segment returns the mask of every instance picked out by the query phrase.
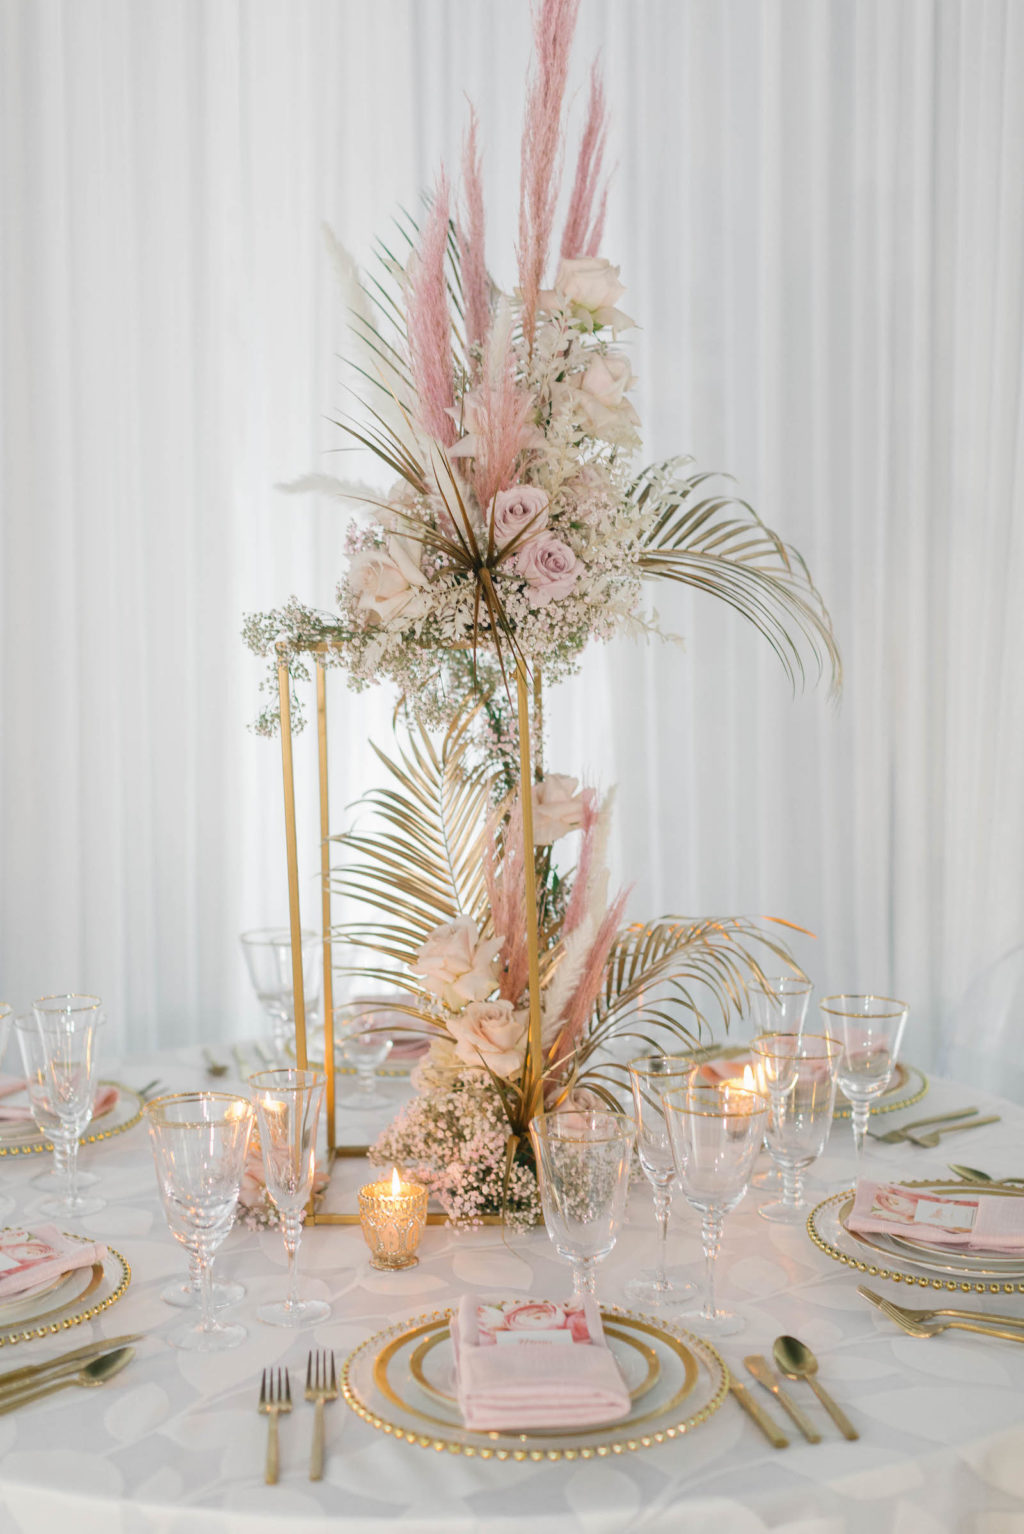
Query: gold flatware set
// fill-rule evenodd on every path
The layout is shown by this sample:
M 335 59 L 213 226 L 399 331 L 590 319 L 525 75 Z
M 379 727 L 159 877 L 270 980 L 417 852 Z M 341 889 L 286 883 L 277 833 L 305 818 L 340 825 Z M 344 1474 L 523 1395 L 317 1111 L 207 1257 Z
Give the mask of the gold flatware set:
M 907 1124 L 882 1132 L 868 1128 L 869 1136 L 880 1143 L 888 1144 L 911 1143 L 922 1147 L 935 1148 L 946 1135 L 999 1122 L 999 1116 L 978 1117 L 979 1109 L 971 1107 L 912 1121 Z
M 333 1351 L 318 1349 L 308 1354 L 305 1393 L 305 1399 L 314 1404 L 315 1410 L 309 1474 L 310 1481 L 322 1479 L 324 1454 L 324 1404 L 337 1399 L 339 1393 Z M 268 1437 L 264 1480 L 268 1485 L 277 1483 L 279 1476 L 279 1450 L 278 1417 L 292 1411 L 292 1403 L 289 1370 L 280 1368 L 263 1370 L 258 1405 L 259 1412 L 268 1417 Z
M 794 1337 L 785 1335 L 776 1338 L 773 1347 L 773 1359 L 778 1370 L 790 1380 L 809 1384 L 846 1439 L 856 1440 L 859 1435 L 847 1416 L 816 1379 L 818 1363 L 811 1349 Z M 784 1387 L 768 1359 L 760 1355 L 749 1355 L 743 1359 L 746 1370 L 762 1387 L 770 1392 L 810 1444 L 821 1443 L 821 1435 L 812 1421 Z M 751 1391 L 730 1375 L 728 1388 L 775 1448 L 788 1447 L 789 1439 Z
M 101 1339 L 39 1364 L 24 1366 L 0 1373 L 0 1416 L 69 1387 L 96 1388 L 118 1374 L 134 1357 L 133 1343 L 141 1339 L 142 1334 L 133 1334 L 110 1339 Z
M 1024 1343 L 1024 1319 L 1003 1314 L 969 1311 L 950 1308 L 912 1308 L 899 1305 L 863 1285 L 858 1285 L 858 1292 L 888 1318 L 896 1323 L 909 1335 L 921 1338 L 933 1337 L 950 1328 L 962 1330 Z

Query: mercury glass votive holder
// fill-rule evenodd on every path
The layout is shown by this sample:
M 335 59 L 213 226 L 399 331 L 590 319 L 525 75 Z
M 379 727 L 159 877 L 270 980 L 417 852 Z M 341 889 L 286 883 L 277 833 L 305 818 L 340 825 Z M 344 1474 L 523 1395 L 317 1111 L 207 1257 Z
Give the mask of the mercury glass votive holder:
M 427 1215 L 428 1190 L 422 1185 L 400 1181 L 395 1171 L 390 1180 L 365 1185 L 359 1192 L 360 1217 L 363 1234 L 371 1253 L 371 1267 L 382 1270 L 399 1270 L 418 1264 L 417 1248 Z

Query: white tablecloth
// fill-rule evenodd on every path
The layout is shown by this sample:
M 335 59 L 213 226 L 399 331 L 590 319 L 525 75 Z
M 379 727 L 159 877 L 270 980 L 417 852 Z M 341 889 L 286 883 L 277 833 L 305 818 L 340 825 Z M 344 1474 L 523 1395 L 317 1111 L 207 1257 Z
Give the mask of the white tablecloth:
M 133 1267 L 127 1296 L 88 1327 L 0 1352 L 0 1369 L 52 1355 L 94 1335 L 146 1332 L 133 1365 L 98 1392 L 73 1390 L 0 1419 L 0 1529 L 5 1534 L 241 1534 L 245 1531 L 386 1531 L 398 1526 L 409 1533 L 592 1534 L 785 1531 L 789 1534 L 930 1534 L 950 1530 L 1003 1534 L 1024 1529 L 1024 1346 L 958 1333 L 922 1342 L 905 1336 L 856 1295 L 858 1275 L 815 1249 L 803 1231 L 771 1227 L 756 1216 L 756 1192 L 728 1219 L 720 1265 L 722 1298 L 747 1316 L 747 1331 L 718 1345 L 741 1378 L 744 1354 L 769 1351 L 778 1333 L 798 1334 L 818 1352 L 823 1380 L 861 1428 L 860 1442 L 842 1441 L 804 1386 L 793 1385 L 823 1430 L 823 1443 L 773 1451 L 732 1399 L 691 1436 L 609 1461 L 548 1464 L 481 1463 L 402 1444 L 363 1423 L 340 1401 L 327 1409 L 327 1466 L 320 1485 L 306 1480 L 312 1409 L 300 1400 L 281 1424 L 282 1478 L 275 1488 L 262 1483 L 266 1424 L 255 1412 L 260 1372 L 268 1364 L 289 1365 L 298 1398 L 310 1345 L 332 1347 L 341 1359 L 370 1333 L 397 1319 L 450 1303 L 469 1287 L 558 1296 L 568 1291 L 568 1274 L 544 1232 L 506 1238 L 495 1228 L 460 1236 L 440 1227 L 427 1230 L 418 1268 L 394 1275 L 372 1271 L 358 1228 L 319 1227 L 306 1232 L 300 1255 L 306 1291 L 332 1301 L 332 1319 L 312 1332 L 289 1333 L 257 1322 L 255 1306 L 282 1293 L 286 1263 L 278 1234 L 235 1230 L 221 1250 L 217 1268 L 247 1284 L 247 1297 L 232 1314 L 249 1326 L 248 1342 L 233 1352 L 205 1357 L 172 1350 L 162 1336 L 182 1318 L 159 1299 L 160 1288 L 182 1269 L 182 1253 L 164 1229 L 145 1130 L 140 1127 L 83 1153 L 83 1164 L 101 1173 L 107 1208 L 88 1222 L 89 1232 L 120 1248 Z M 1024 1173 L 1021 1109 L 996 1102 L 1002 1123 L 953 1138 L 938 1152 L 897 1146 L 874 1152 L 888 1175 L 942 1175 L 948 1158 L 1007 1173 Z M 624 1279 L 653 1256 L 656 1236 L 648 1189 L 633 1188 L 629 1226 L 598 1278 L 602 1298 L 622 1303 Z M 197 1054 L 133 1062 L 122 1078 L 139 1086 L 158 1074 L 169 1088 L 204 1082 Z M 27 1184 L 42 1158 L 4 1158 L 3 1179 L 25 1218 L 38 1194 Z M 701 1274 L 695 1218 L 683 1207 L 673 1217 L 672 1258 Z M 896 1121 L 970 1101 L 985 1109 L 993 1099 L 935 1082 L 924 1105 Z M 851 1170 L 849 1129 L 840 1126 L 817 1175 L 832 1184 Z M 973 1302 L 1024 1314 L 1024 1295 Z M 926 1291 L 876 1285 L 911 1303 Z

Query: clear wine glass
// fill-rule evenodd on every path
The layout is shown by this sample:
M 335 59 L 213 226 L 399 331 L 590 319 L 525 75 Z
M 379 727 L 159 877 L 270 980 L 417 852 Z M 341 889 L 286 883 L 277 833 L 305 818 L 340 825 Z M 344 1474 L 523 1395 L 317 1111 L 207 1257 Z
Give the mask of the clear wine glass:
M 248 1334 L 240 1323 L 225 1324 L 215 1318 L 212 1268 L 215 1254 L 233 1225 L 254 1115 L 252 1104 L 238 1095 L 210 1092 L 192 1092 L 167 1095 L 144 1105 L 162 1201 L 172 1236 L 198 1256 L 201 1291 L 201 1313 L 197 1323 L 184 1324 L 167 1335 L 170 1344 L 188 1351 L 219 1352 L 238 1346 Z
M 9 1004 L 0 1003 L 0 1062 L 3 1059 L 7 1046 L 10 1027 L 13 1015 L 13 1009 Z M 10 1215 L 16 1206 L 15 1200 L 8 1195 L 0 1195 L 0 1221 Z
M 198 1248 L 192 1229 L 184 1223 L 175 1207 L 165 1202 L 164 1207 L 168 1226 L 174 1236 L 186 1249 L 188 1256 L 188 1276 L 185 1281 L 174 1280 L 161 1290 L 160 1297 L 163 1302 L 175 1308 L 202 1311 L 202 1267 Z M 245 1285 L 234 1281 L 222 1281 L 211 1277 L 212 1305 L 215 1310 L 228 1308 L 240 1302 L 246 1295 Z
M 909 1011 L 908 1005 L 902 1001 L 871 995 L 838 994 L 824 998 L 820 1004 L 829 1033 L 842 1043 L 843 1050 L 837 1077 L 839 1087 L 851 1104 L 851 1116 L 858 1171 L 862 1167 L 871 1105 L 889 1086 L 898 1056 Z
M 569 1108 L 534 1118 L 530 1125 L 546 1227 L 559 1255 L 571 1261 L 574 1295 L 595 1294 L 595 1265 L 612 1251 L 626 1208 L 632 1150 L 638 1128 L 633 1118 L 606 1110 Z
M 33 1005 L 33 1017 L 19 1018 L 16 1025 L 32 1115 L 38 1127 L 50 1137 L 54 1147 L 54 1170 L 61 1180 L 57 1192 L 39 1203 L 39 1213 L 64 1221 L 90 1216 L 105 1208 L 105 1200 L 95 1195 L 82 1196 L 78 1175 L 78 1143 L 92 1117 L 95 1093 L 98 1039 L 104 1020 L 100 998 L 67 993 L 38 999 Z
M 788 973 L 764 976 L 762 981 L 749 986 L 749 1014 L 755 1037 L 771 1032 L 799 1035 L 803 1030 L 813 986 L 806 976 Z M 751 1179 L 751 1186 L 763 1191 L 782 1191 L 781 1172 L 773 1165 L 765 1170 L 755 1172 Z
M 298 1327 L 324 1320 L 330 1315 L 330 1304 L 319 1300 L 299 1300 L 297 1292 L 297 1258 L 303 1215 L 311 1196 L 315 1172 L 317 1133 L 327 1079 L 322 1073 L 306 1070 L 284 1069 L 256 1073 L 248 1081 L 256 1109 L 267 1190 L 279 1213 L 288 1262 L 288 1290 L 284 1301 L 261 1306 L 258 1317 L 271 1325 Z
M 688 1086 L 662 1095 L 679 1180 L 688 1202 L 702 1214 L 702 1241 L 705 1258 L 705 1293 L 699 1314 L 702 1327 L 713 1334 L 728 1335 L 744 1328 L 743 1318 L 717 1307 L 714 1284 L 715 1266 L 721 1243 L 724 1216 L 743 1199 L 764 1134 L 768 1116 L 768 1100 L 762 1095 L 728 1081 L 712 1085 L 698 1084 L 695 1078 Z
M 386 1009 L 377 998 L 367 997 L 353 1000 L 335 1010 L 335 1035 L 343 1060 L 355 1070 L 356 1090 L 337 1099 L 339 1106 L 357 1109 L 373 1109 L 390 1106 L 390 1100 L 377 1089 L 377 1073 L 388 1057 L 393 1047 L 393 1040 L 384 1025 Z
M 805 1221 L 810 1205 L 803 1189 L 804 1170 L 823 1153 L 833 1122 L 838 1071 L 843 1047 L 828 1036 L 779 1032 L 761 1035 L 752 1042 L 760 1063 L 760 1076 L 770 1103 L 766 1138 L 770 1153 L 782 1176 L 782 1198 L 763 1205 L 758 1211 L 761 1217 L 772 1222 L 795 1224 Z
M 650 1054 L 631 1061 L 628 1066 L 633 1097 L 635 1118 L 638 1126 L 637 1146 L 641 1167 L 652 1188 L 658 1231 L 656 1266 L 628 1280 L 624 1288 L 630 1297 L 648 1305 L 664 1307 L 692 1301 L 695 1291 L 694 1284 L 668 1271 L 666 1264 L 667 1239 L 672 1193 L 676 1172 L 662 1100 L 662 1093 L 685 1086 L 691 1078 L 694 1068 L 692 1058 Z
M 248 931 L 240 939 L 252 984 L 265 1014 L 271 1019 L 274 1048 L 279 1059 L 286 1060 L 294 1040 L 295 1013 L 290 929 L 271 928 Z M 319 961 L 321 942 L 316 933 L 303 929 L 301 933 L 303 988 L 307 1024 L 313 1024 L 317 1018 L 320 994 L 321 968 Z

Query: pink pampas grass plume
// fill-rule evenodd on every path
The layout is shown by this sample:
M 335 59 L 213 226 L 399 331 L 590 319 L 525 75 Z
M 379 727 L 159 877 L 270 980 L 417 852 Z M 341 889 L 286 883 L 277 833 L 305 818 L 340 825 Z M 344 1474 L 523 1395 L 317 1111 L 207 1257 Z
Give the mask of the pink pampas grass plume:
M 579 927 L 586 916 L 589 896 L 589 884 L 599 821 L 599 805 L 596 789 L 584 789 L 581 821 L 582 839 L 580 853 L 573 885 L 561 928 L 566 937 Z
M 465 213 L 458 225 L 458 239 L 465 314 L 467 357 L 472 378 L 479 377 L 481 363 L 472 354 L 473 346 L 483 348 L 489 327 L 490 315 L 490 286 L 485 257 L 485 221 L 480 159 L 477 143 L 477 114 L 471 106 L 470 122 L 463 149 L 462 175 Z
M 620 891 L 606 912 L 597 932 L 578 984 L 565 1013 L 565 1021 L 549 1054 L 550 1063 L 554 1066 L 561 1064 L 571 1056 L 583 1032 L 603 983 L 608 959 L 612 944 L 620 927 L 629 893 L 629 888 Z
M 588 110 L 579 148 L 575 177 L 560 248 L 561 257 L 568 258 L 597 254 L 603 232 L 607 195 L 607 184 L 595 209 L 598 187 L 601 179 L 608 118 L 603 84 L 596 59 L 591 70 Z
M 524 335 L 531 353 L 538 300 L 549 247 L 560 178 L 561 118 L 570 52 L 580 0 L 538 0 L 534 10 L 534 71 L 528 87 L 522 146 L 518 256 Z
M 530 396 L 517 385 L 514 374 L 514 360 L 508 332 L 499 337 L 496 324 L 489 347 L 504 345 L 505 353 L 501 358 L 488 357 L 485 377 L 479 386 L 482 412 L 477 453 L 474 460 L 473 487 L 480 506 L 486 510 L 498 492 L 510 488 L 516 481 L 515 469 L 523 444 L 532 402 Z
M 451 324 L 448 306 L 445 266 L 449 226 L 449 186 L 443 169 L 440 174 L 432 204 L 423 226 L 419 245 L 410 263 L 407 311 L 407 334 L 410 366 L 418 403 L 418 414 L 421 424 L 432 437 L 446 447 L 455 443 L 456 425 L 448 412 L 454 405 L 454 384 L 451 342 Z

